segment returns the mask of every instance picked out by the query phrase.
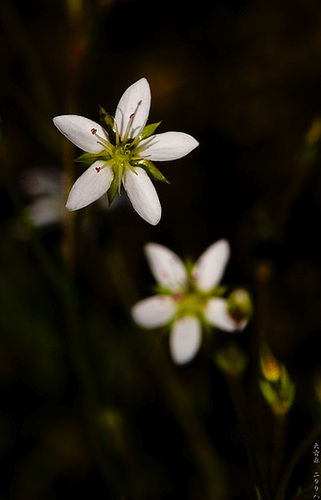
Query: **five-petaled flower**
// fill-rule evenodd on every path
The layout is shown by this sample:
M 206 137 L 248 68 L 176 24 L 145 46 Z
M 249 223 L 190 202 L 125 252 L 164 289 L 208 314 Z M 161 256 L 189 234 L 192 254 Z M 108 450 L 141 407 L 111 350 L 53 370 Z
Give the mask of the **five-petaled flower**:
M 166 161 L 178 159 L 186 155 L 199 144 L 192 136 L 179 132 L 167 132 L 159 134 L 153 134 L 160 123 L 146 125 L 150 108 L 151 97 L 149 84 L 145 78 L 141 78 L 127 89 L 121 98 L 116 109 L 115 118 L 111 118 L 104 109 L 100 107 L 100 117 L 102 125 L 84 117 L 76 115 L 64 115 L 58 116 L 53 119 L 55 125 L 64 136 L 86 153 L 80 156 L 79 161 L 83 161 L 89 168 L 77 179 L 72 188 L 66 204 L 67 210 L 78 210 L 95 201 L 107 192 L 108 200 L 110 204 L 122 184 L 134 208 L 139 215 L 150 224 L 155 225 L 159 222 L 161 215 L 161 205 L 151 179 L 167 182 L 165 178 L 152 162 L 157 161 Z
M 158 294 L 140 301 L 133 306 L 131 313 L 134 320 L 139 326 L 149 329 L 161 327 L 167 325 L 171 325 L 170 342 L 170 350 L 173 360 L 180 364 L 189 362 L 196 355 L 201 342 L 201 325 L 210 325 L 225 331 L 231 331 L 242 330 L 248 322 L 248 315 L 246 314 L 237 318 L 232 316 L 229 306 L 229 300 L 222 297 L 226 289 L 219 284 L 229 258 L 230 251 L 228 242 L 223 239 L 211 245 L 199 258 L 193 266 L 185 265 L 181 259 L 173 252 L 162 245 L 151 243 L 145 244 L 145 253 L 152 272 L 158 284 Z

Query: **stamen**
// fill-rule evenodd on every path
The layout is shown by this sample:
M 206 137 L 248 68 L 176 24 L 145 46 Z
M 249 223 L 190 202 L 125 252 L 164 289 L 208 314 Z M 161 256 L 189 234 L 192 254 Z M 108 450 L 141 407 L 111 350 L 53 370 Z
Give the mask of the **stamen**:
M 153 141 L 157 141 L 157 139 L 155 135 L 153 135 L 144 140 L 144 145 L 142 146 L 139 142 L 138 146 L 136 146 L 135 150 L 135 154 L 138 154 L 143 152 L 150 146 Z M 151 155 L 146 155 L 148 156 L 144 156 L 144 158 L 149 158 L 147 157 Z M 138 136 L 139 138 L 139 135 Z
M 112 153 L 114 148 L 110 142 L 109 143 L 108 139 L 101 137 L 98 133 L 97 135 L 97 130 L 96 128 L 92 128 L 91 131 L 91 133 L 97 137 L 97 143 L 101 145 L 108 153 Z
M 139 107 L 142 103 L 142 100 L 140 100 L 137 104 L 137 106 L 135 110 L 129 117 L 129 121 L 128 121 L 126 129 L 124 135 L 123 140 L 127 141 L 129 139 L 130 135 L 130 131 L 132 124 L 133 123 L 131 123 L 136 114 Z
M 128 121 L 124 136 L 123 140 L 127 141 L 127 140 L 129 137 L 129 132 L 132 124 L 132 120 L 135 114 L 135 112 L 133 113 L 129 116 L 129 121 Z

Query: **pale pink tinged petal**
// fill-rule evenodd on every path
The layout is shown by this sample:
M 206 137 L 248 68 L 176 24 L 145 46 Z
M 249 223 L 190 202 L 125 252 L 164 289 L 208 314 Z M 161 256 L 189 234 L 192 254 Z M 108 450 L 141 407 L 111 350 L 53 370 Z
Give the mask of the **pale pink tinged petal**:
M 207 249 L 199 258 L 195 264 L 192 271 L 192 277 L 200 291 L 204 292 L 209 291 L 219 283 L 222 277 L 230 255 L 230 248 L 228 243 L 225 239 L 221 239 L 207 248 Z
M 169 161 L 181 158 L 189 153 L 198 146 L 199 143 L 191 136 L 187 134 L 179 132 L 166 132 L 161 134 L 156 134 L 140 142 L 139 148 L 142 149 L 139 155 L 141 158 L 148 159 L 152 161 Z
M 214 326 L 224 331 L 229 331 L 229 332 L 241 330 L 246 326 L 248 320 L 243 320 L 242 322 L 238 323 L 229 315 L 228 310 L 228 305 L 226 300 L 222 298 L 212 298 L 207 301 L 205 308 L 204 313 L 206 320 Z
M 142 78 L 127 89 L 121 98 L 118 104 L 115 115 L 115 123 L 121 139 L 128 138 L 136 137 L 141 132 L 147 121 L 149 113 L 151 100 L 151 96 L 149 84 L 145 78 Z
M 124 187 L 133 206 L 136 211 L 144 220 L 153 225 L 156 225 L 159 221 L 161 217 L 161 207 L 157 193 L 152 182 L 145 171 L 141 168 L 136 167 L 134 172 L 127 167 L 123 180 Z
M 131 310 L 131 313 L 134 321 L 140 326 L 144 328 L 157 328 L 165 325 L 170 322 L 172 318 L 173 318 L 177 308 L 176 304 L 172 298 L 167 296 L 154 296 L 145 299 L 135 304 Z
M 109 166 L 102 168 L 105 163 L 102 161 L 97 161 L 87 169 L 75 182 L 71 190 L 66 204 L 66 208 L 73 211 L 80 209 L 99 199 L 109 188 L 113 178 L 113 174 L 111 169 Z
M 80 116 L 70 114 L 72 115 L 63 115 L 53 118 L 53 122 L 60 132 L 75 145 L 82 150 L 91 153 L 100 153 L 104 148 L 104 146 L 100 144 L 97 135 L 106 140 L 108 140 L 107 134 L 99 124 L 87 118 Z
M 176 320 L 171 331 L 169 343 L 170 345 L 170 350 L 172 358 L 175 363 L 182 364 L 189 362 L 195 357 L 199 349 L 201 341 L 201 327 L 198 319 L 193 316 L 187 316 Z
M 164 287 L 173 293 L 181 293 L 187 281 L 187 273 L 184 265 L 180 258 L 172 251 L 164 246 L 154 243 L 147 243 L 144 248 L 147 259 L 151 270 L 157 282 Z

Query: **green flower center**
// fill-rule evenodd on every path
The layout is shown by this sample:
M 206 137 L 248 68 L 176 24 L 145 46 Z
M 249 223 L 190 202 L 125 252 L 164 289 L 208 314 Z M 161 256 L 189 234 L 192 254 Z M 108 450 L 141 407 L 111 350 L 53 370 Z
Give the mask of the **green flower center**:
M 206 305 L 209 299 L 216 297 L 222 297 L 226 291 L 226 287 L 219 285 L 217 285 L 213 288 L 205 292 L 199 289 L 195 280 L 192 275 L 192 271 L 194 266 L 193 262 L 186 261 L 185 266 L 188 278 L 186 283 L 182 287 L 180 291 L 174 294 L 171 290 L 159 284 L 156 289 L 158 294 L 171 296 L 176 304 L 176 317 L 181 318 L 179 317 L 193 316 L 198 318 L 205 327 L 207 323 L 204 313 Z
M 100 160 L 106 162 L 101 166 L 96 168 L 97 174 L 102 169 L 108 166 L 112 167 L 114 174 L 114 178 L 117 178 L 117 182 L 119 187 L 126 168 L 130 169 L 135 173 L 136 173 L 131 163 L 132 160 L 136 158 L 135 153 L 135 149 L 136 145 L 134 140 L 130 139 L 126 139 L 125 141 L 121 142 L 117 133 L 116 136 L 116 144 L 113 144 L 106 139 L 97 134 L 97 131 L 94 127 L 90 132 L 97 137 L 99 143 L 104 147 L 104 151 L 95 155 L 92 155 L 94 161 Z
M 90 133 L 96 137 L 98 143 L 102 148 L 100 152 L 96 153 L 85 152 L 76 160 L 83 163 L 89 167 L 96 162 L 99 162 L 99 166 L 94 166 L 98 176 L 102 169 L 109 167 L 112 171 L 113 179 L 107 191 L 107 196 L 110 205 L 116 193 L 120 191 L 122 182 L 127 168 L 133 173 L 138 175 L 137 167 L 142 168 L 153 180 L 157 180 L 168 183 L 167 179 L 155 166 L 150 160 L 142 157 L 142 153 L 146 150 L 153 139 L 153 135 L 160 122 L 144 126 L 140 131 L 137 127 L 134 135 L 130 130 L 136 111 L 129 116 L 127 126 L 124 134 L 120 134 L 114 121 L 102 107 L 101 109 L 101 120 L 107 135 L 103 134 L 99 136 L 97 128 L 94 127 L 90 129 Z M 137 106 L 137 108 L 141 103 L 140 101 Z M 141 144 L 144 139 L 144 145 Z
M 203 315 L 204 306 L 207 299 L 199 293 L 185 293 L 187 294 L 181 293 L 183 294 L 178 294 L 173 297 L 177 304 L 177 313 L 178 317 L 181 317 L 191 315 L 196 316 L 201 318 Z
M 124 144 L 120 144 L 114 148 L 113 156 L 112 156 L 116 164 L 120 166 L 127 166 L 126 164 L 130 162 L 133 156 L 134 148 L 133 150 L 131 146 L 128 142 Z

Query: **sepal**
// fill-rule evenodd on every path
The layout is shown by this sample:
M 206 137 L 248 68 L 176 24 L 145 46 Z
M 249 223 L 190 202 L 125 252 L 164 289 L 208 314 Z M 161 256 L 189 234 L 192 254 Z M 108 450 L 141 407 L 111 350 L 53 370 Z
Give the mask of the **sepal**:
M 113 175 L 114 173 L 113 179 L 108 190 L 107 189 L 107 194 L 108 202 L 109 206 L 110 206 L 119 188 L 119 176 L 118 172 L 116 175 L 114 170 L 113 168 Z
M 159 121 L 159 122 L 146 125 L 139 136 L 139 139 L 140 141 L 149 137 L 154 134 L 154 133 L 158 127 L 161 123 L 161 121 Z
M 101 124 L 106 130 L 108 134 L 110 142 L 113 144 L 117 143 L 116 142 L 116 133 L 115 128 L 114 121 L 107 111 L 101 106 L 99 104 L 100 120 Z
M 144 159 L 139 159 L 141 160 L 136 160 L 131 162 L 132 166 L 136 167 L 140 167 L 144 169 L 149 176 L 150 177 L 154 180 L 163 182 L 169 184 L 171 183 L 166 179 L 166 178 L 152 162 L 148 160 Z
M 86 153 L 81 154 L 75 161 L 83 164 L 88 167 L 92 165 L 95 161 L 108 161 L 111 159 L 111 155 L 110 155 L 106 153 L 105 152 L 100 154 L 92 153 L 84 152 Z

